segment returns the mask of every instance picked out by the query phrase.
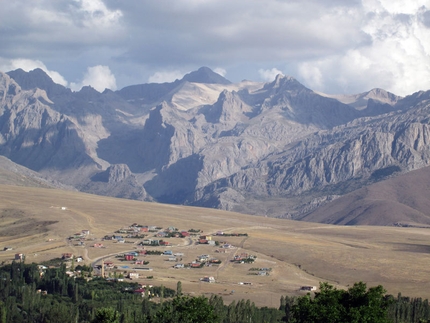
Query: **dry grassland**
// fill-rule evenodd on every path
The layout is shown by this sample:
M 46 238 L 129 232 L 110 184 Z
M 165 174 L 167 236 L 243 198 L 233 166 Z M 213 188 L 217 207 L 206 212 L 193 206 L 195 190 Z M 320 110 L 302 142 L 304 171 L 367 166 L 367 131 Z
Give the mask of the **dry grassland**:
M 37 262 L 58 257 L 65 252 L 71 252 L 84 257 L 87 263 L 93 263 L 103 257 L 119 266 L 129 266 L 129 268 L 119 268 L 117 272 L 127 272 L 136 266 L 129 261 L 120 261 L 113 255 L 136 249 L 137 245 L 130 243 L 121 244 L 110 241 L 101 241 L 102 237 L 134 222 L 144 225 L 154 225 L 162 227 L 174 226 L 180 229 L 202 229 L 205 235 L 218 231 L 248 233 L 248 237 L 215 237 L 236 247 L 225 253 L 215 253 L 216 246 L 189 244 L 188 239 L 170 238 L 172 247 L 147 247 L 158 250 L 171 250 L 175 253 L 184 253 L 181 263 L 189 263 L 202 254 L 209 254 L 222 260 L 222 264 L 198 269 L 173 269 L 174 262 L 167 261 L 167 256 L 143 256 L 138 258 L 149 261 L 150 271 L 140 271 L 140 282 L 157 285 L 162 284 L 175 290 L 177 281 L 182 282 L 184 292 L 196 295 L 220 294 L 227 302 L 243 298 L 250 299 L 260 306 L 278 306 L 280 295 L 299 295 L 304 293 L 297 290 L 304 285 L 317 285 L 321 281 L 328 281 L 343 288 L 361 280 L 370 286 L 381 284 L 392 294 L 401 293 L 410 296 L 430 298 L 429 266 L 430 262 L 430 229 L 363 226 L 335 226 L 259 217 L 208 209 L 184 207 L 117 199 L 60 190 L 9 186 L 0 186 L 0 250 L 7 246 L 14 249 L 9 251 L 0 251 L 0 261 L 10 262 L 16 253 L 26 254 L 26 262 Z M 84 247 L 70 244 L 66 237 L 85 229 L 91 230 Z M 229 261 L 233 256 L 244 252 L 258 256 L 255 264 L 236 264 Z M 253 267 L 273 268 L 269 276 L 248 275 Z M 200 277 L 214 276 L 217 282 L 212 284 L 201 282 Z M 93 248 L 93 243 L 103 243 L 106 248 Z M 253 285 L 239 285 L 239 282 L 249 282 Z

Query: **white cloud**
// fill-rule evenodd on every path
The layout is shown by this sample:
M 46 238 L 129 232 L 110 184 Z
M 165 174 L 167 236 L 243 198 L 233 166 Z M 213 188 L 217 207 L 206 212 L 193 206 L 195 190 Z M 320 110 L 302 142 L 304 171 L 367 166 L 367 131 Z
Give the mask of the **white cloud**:
M 174 70 L 172 71 L 160 71 L 156 72 L 148 78 L 148 82 L 151 83 L 158 83 L 171 82 L 177 80 L 175 79 L 180 79 L 183 77 L 184 73 L 183 73 L 178 70 Z
M 227 72 L 227 71 L 223 68 L 218 67 L 214 69 L 214 72 L 224 77 L 226 76 Z
M 310 88 L 327 92 L 355 93 L 377 87 L 383 88 L 399 95 L 407 95 L 419 90 L 425 90 L 430 88 L 430 29 L 423 24 L 421 16 L 423 10 L 422 1 L 407 2 L 375 1 L 368 0 L 363 2 L 367 18 L 363 22 L 360 30 L 368 36 L 369 42 L 347 50 L 342 54 L 329 55 L 325 57 L 300 63 L 297 68 L 299 75 Z
M 273 68 L 271 69 L 266 69 L 268 70 L 260 69 L 258 70 L 260 76 L 262 80 L 269 82 L 274 80 L 276 76 L 280 74 L 283 75 L 283 73 L 279 70 L 277 68 Z
M 25 58 L 15 59 L 8 59 L 0 58 L 0 70 L 6 72 L 13 70 L 15 70 L 20 68 L 25 71 L 28 72 L 37 68 L 41 69 L 50 76 L 53 81 L 64 86 L 68 86 L 68 83 L 63 76 L 59 73 L 55 71 L 49 70 L 44 63 L 38 60 L 24 59 Z
M 79 90 L 84 86 L 91 86 L 95 89 L 100 92 L 104 91 L 106 89 L 116 90 L 117 86 L 116 85 L 116 81 L 115 77 L 112 73 L 108 66 L 96 65 L 98 66 L 89 67 L 81 83 L 71 83 L 70 88 L 75 91 Z
M 120 10 L 109 10 L 106 6 L 103 1 L 99 0 L 74 0 L 78 5 L 78 12 L 83 14 L 82 22 L 85 26 L 90 27 L 109 27 L 118 23 L 123 14 Z

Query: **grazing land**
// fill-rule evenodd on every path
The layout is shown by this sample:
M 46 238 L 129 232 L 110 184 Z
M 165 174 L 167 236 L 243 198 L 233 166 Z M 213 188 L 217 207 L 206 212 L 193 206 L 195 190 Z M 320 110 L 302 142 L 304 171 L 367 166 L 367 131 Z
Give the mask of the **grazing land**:
M 177 282 L 181 280 L 184 293 L 195 295 L 220 294 L 226 302 L 239 299 L 250 299 L 260 306 L 278 306 L 280 295 L 303 295 L 306 291 L 300 291 L 301 286 L 318 286 L 319 281 L 327 281 L 339 287 L 347 287 L 358 281 L 364 281 L 370 286 L 381 284 L 392 294 L 401 293 L 408 296 L 430 298 L 430 283 L 428 279 L 428 265 L 430 261 L 430 229 L 422 228 L 365 226 L 338 226 L 285 220 L 246 215 L 218 210 L 167 205 L 111 198 L 61 190 L 0 185 L 0 251 L 0 262 L 10 263 L 18 252 L 24 254 L 26 263 L 39 262 L 59 257 L 66 253 L 81 256 L 86 264 L 101 265 L 101 259 L 113 263 L 114 268 L 104 273 L 113 275 L 139 271 L 138 281 L 143 284 L 163 285 L 175 289 Z M 116 231 L 134 223 L 165 228 L 173 226 L 181 230 L 200 229 L 198 235 L 186 237 L 156 238 L 169 242 L 169 246 L 138 246 L 145 239 L 155 239 L 156 232 L 147 232 L 144 239 L 126 238 L 124 244 L 114 240 L 102 240 L 107 235 L 114 235 Z M 181 254 L 181 260 L 169 261 L 168 256 L 156 255 L 138 255 L 138 259 L 148 261 L 148 265 L 136 265 L 134 260 L 126 261 L 121 255 L 142 249 L 164 251 L 171 250 L 173 254 Z M 176 263 L 191 264 L 199 255 L 209 255 L 220 260 L 220 264 L 206 265 L 201 268 L 173 268 Z M 207 235 L 212 240 L 231 245 L 225 252 L 215 252 L 221 247 L 208 244 L 197 244 L 201 235 Z M 253 263 L 233 262 L 234 257 L 243 254 L 257 256 Z M 79 242 L 68 238 L 86 229 L 89 233 Z M 255 275 L 260 268 L 271 268 L 267 275 Z M 202 282 L 202 277 L 214 277 L 215 283 Z M 231 233 L 246 233 L 248 236 L 235 236 Z M 220 231 L 225 232 L 224 236 L 214 235 Z M 153 269 L 149 271 L 138 269 L 142 267 Z

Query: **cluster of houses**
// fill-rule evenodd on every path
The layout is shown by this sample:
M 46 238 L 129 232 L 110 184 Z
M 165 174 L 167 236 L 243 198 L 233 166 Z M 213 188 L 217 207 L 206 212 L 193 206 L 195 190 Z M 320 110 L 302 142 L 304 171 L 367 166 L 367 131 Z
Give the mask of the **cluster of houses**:
M 251 255 L 250 255 L 247 253 L 242 253 L 238 255 L 235 255 L 233 259 L 230 261 L 237 263 L 252 263 L 255 261 L 256 257 L 257 256 Z
M 84 246 L 86 240 L 90 234 L 90 231 L 85 229 L 80 232 L 75 233 L 68 238 L 69 241 L 77 241 L 78 246 Z
M 221 264 L 221 260 L 218 259 L 210 256 L 211 255 L 205 254 L 203 255 L 197 256 L 196 260 L 188 264 L 189 267 L 192 268 L 201 268 L 206 265 L 206 266 L 217 265 Z

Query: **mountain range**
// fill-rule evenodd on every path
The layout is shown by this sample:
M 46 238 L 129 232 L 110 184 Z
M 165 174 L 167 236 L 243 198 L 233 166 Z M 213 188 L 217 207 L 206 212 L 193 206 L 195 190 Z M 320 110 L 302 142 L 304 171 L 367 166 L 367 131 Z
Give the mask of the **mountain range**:
M 90 193 L 148 201 L 209 207 L 267 216 L 339 224 L 430 225 L 425 199 L 430 150 L 429 141 L 430 91 L 417 92 L 403 98 L 379 88 L 360 94 L 336 96 L 311 91 L 291 76 L 278 75 L 272 83 L 246 81 L 234 84 L 205 66 L 171 83 L 131 85 L 118 91 L 105 90 L 101 93 L 88 86 L 76 92 L 56 83 L 41 69 L 26 72 L 20 69 L 0 74 L 0 154 L 15 163 L 27 168 L 26 173 L 40 176 L 41 182 Z M 23 173 L 23 168 L 16 168 L 15 174 Z M 0 168 L 9 163 L 1 159 Z

